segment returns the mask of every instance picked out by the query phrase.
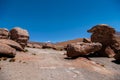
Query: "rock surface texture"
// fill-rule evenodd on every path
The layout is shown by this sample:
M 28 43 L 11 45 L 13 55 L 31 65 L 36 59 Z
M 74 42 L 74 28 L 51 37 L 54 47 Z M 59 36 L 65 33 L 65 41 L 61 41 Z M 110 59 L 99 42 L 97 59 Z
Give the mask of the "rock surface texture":
M 5 28 L 0 28 L 0 39 L 8 39 L 9 37 L 9 31 Z
M 67 47 L 67 56 L 70 57 L 77 57 L 83 55 L 87 55 L 91 53 L 95 52 L 101 49 L 102 48 L 102 44 L 100 43 L 87 43 L 81 42 L 83 43 L 79 42 L 81 43 L 68 44 Z
M 0 56 L 1 56 L 14 57 L 16 54 L 16 50 L 13 48 L 5 44 L 0 43 Z
M 23 49 L 20 44 L 12 40 L 6 39 L 0 39 L 0 43 L 2 43 L 10 46 L 16 49 L 17 50 L 23 51 Z
M 100 53 L 97 55 L 102 56 L 113 57 L 115 54 L 115 52 L 116 54 L 119 49 L 120 51 L 120 45 L 115 36 L 116 31 L 114 30 L 115 29 L 105 24 L 99 24 L 101 25 L 97 25 L 92 28 L 89 30 L 87 31 L 93 34 L 91 36 L 91 41 L 94 42 L 98 42 L 102 44 L 103 45 L 101 50 L 96 53 Z M 108 51 L 109 50 L 111 51 Z
M 27 30 L 22 29 L 18 27 L 16 27 L 11 30 L 10 31 L 10 35 L 11 33 L 10 38 L 11 39 L 19 43 L 22 47 L 22 48 L 26 48 L 24 47 L 27 46 L 27 42 L 29 39 L 29 35 Z

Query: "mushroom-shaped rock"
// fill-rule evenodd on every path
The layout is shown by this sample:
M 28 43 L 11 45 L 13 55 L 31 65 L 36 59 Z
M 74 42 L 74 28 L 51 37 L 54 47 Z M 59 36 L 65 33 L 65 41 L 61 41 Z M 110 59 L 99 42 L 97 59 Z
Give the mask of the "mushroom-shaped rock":
M 5 28 L 0 28 L 0 39 L 8 39 L 9 37 L 9 31 Z
M 4 39 L 0 39 L 0 43 L 6 44 L 16 49 L 17 50 L 23 51 L 23 49 L 20 44 L 12 40 Z
M 24 49 L 26 45 L 27 47 L 27 43 L 29 39 L 29 35 L 28 31 L 18 27 L 16 27 L 11 30 L 10 31 L 10 39 L 11 39 L 17 42 L 18 42 Z
M 16 54 L 16 50 L 13 48 L 5 44 L 0 43 L 0 57 L 6 56 L 7 57 L 14 57 Z
M 81 42 L 83 43 L 79 42 L 81 43 L 77 43 L 69 44 L 67 46 L 67 56 L 70 57 L 76 57 L 90 54 L 91 53 L 95 52 L 101 49 L 102 45 L 101 43 L 85 43 Z
M 115 33 L 116 33 L 115 29 L 108 25 L 104 24 L 99 24 L 101 25 L 97 25 L 93 27 L 89 30 L 87 31 L 93 34 L 91 36 L 91 41 L 94 42 L 98 42 L 102 44 L 103 45 L 101 50 L 99 52 L 98 50 L 98 55 L 101 56 L 105 56 L 110 57 L 108 56 L 114 57 L 112 56 L 111 56 L 111 52 L 112 50 L 116 52 L 116 51 L 120 49 L 120 46 L 117 40 L 116 41 Z M 111 51 L 108 51 L 109 50 Z

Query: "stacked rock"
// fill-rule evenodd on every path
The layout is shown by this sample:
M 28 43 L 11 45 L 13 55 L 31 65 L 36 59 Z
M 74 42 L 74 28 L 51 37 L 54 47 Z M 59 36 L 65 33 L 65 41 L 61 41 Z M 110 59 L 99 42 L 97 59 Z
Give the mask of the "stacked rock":
M 6 29 L 4 28 L 0 28 L 0 57 L 5 57 L 3 56 L 8 57 L 15 57 L 16 53 L 16 51 L 23 51 L 25 47 L 27 44 L 28 38 L 29 40 L 29 35 L 27 31 L 20 28 L 13 28 L 10 32 Z
M 16 27 L 11 30 L 10 31 L 10 39 L 15 41 L 19 43 L 22 47 L 22 48 L 26 48 L 24 47 L 27 46 L 27 43 L 29 39 L 29 35 L 27 30 L 22 29 L 18 27 Z

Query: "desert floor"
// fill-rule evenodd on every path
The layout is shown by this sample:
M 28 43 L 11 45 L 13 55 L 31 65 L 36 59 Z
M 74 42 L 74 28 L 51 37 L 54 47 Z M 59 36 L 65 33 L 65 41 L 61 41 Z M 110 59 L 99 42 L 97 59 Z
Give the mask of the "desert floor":
M 22 52 L 17 52 L 17 54 L 15 58 L 15 61 L 12 61 L 10 62 L 11 59 L 3 60 L 0 61 L 0 68 L 1 66 L 0 75 L 0 80 L 120 80 L 120 64 L 117 64 L 115 63 L 113 58 L 94 57 L 89 58 L 92 60 L 89 60 L 85 58 L 80 57 L 76 59 L 66 59 L 65 51 L 57 51 L 50 49 L 41 49 L 29 48 L 25 48 L 29 51 L 24 53 Z

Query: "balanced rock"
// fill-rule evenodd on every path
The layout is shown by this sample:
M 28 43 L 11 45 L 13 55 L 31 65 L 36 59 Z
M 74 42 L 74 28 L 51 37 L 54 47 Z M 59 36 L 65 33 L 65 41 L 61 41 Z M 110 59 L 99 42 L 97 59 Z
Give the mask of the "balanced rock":
M 9 31 L 5 28 L 0 28 L 0 39 L 8 39 L 9 37 Z
M 97 25 L 92 28 L 89 30 L 87 31 L 93 34 L 91 36 L 91 41 L 94 42 L 98 42 L 102 44 L 102 49 L 99 51 L 98 52 L 99 56 L 105 56 L 109 57 L 109 56 L 114 57 L 112 56 L 111 56 L 111 51 L 113 52 L 112 53 L 113 53 L 120 49 L 120 46 L 117 40 L 116 39 L 115 35 L 116 31 L 114 30 L 115 29 L 105 24 L 99 24 L 101 25 Z M 112 51 L 111 48 L 112 49 L 114 50 Z M 108 51 L 109 49 L 110 51 Z
M 23 51 L 23 49 L 20 44 L 12 40 L 6 39 L 0 39 L 0 43 L 8 45 L 16 49 L 17 50 Z
M 101 49 L 102 45 L 101 43 L 89 43 L 79 42 L 81 43 L 77 43 L 69 44 L 67 46 L 67 56 L 70 57 L 76 57 L 84 55 L 88 55 L 89 54 L 97 51 Z
M 10 31 L 10 39 L 11 39 L 19 43 L 22 47 L 22 48 L 26 48 L 24 47 L 27 46 L 27 42 L 29 39 L 29 35 L 27 30 L 22 29 L 18 27 L 16 27 L 11 30 Z
M 13 48 L 5 44 L 0 43 L 0 57 L 6 56 L 7 57 L 14 57 L 16 54 L 16 50 Z

